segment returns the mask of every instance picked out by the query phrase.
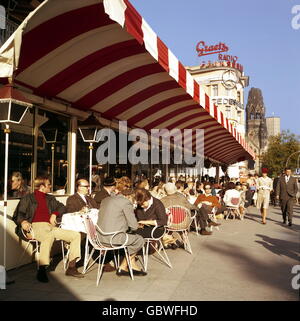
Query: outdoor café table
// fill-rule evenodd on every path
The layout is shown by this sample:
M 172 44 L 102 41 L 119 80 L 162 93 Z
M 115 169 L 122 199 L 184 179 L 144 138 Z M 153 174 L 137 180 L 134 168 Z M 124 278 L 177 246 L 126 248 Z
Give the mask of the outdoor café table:
M 85 215 L 89 215 L 89 216 L 92 220 L 94 224 L 97 224 L 98 216 L 98 209 L 92 209 L 85 213 L 77 212 L 71 213 L 67 213 L 62 216 L 61 227 L 63 229 L 81 232 L 86 234 L 86 231 L 82 217 Z
M 99 210 L 97 209 L 90 209 L 89 211 L 85 213 L 77 212 L 71 213 L 67 213 L 62 216 L 61 227 L 63 229 L 81 232 L 86 234 L 87 233 L 85 227 L 83 219 L 84 216 L 87 215 L 91 218 L 94 224 L 97 224 Z M 89 253 L 88 248 L 88 237 L 86 237 L 85 249 L 84 266 L 84 272 L 85 274 L 87 264 L 88 264 Z

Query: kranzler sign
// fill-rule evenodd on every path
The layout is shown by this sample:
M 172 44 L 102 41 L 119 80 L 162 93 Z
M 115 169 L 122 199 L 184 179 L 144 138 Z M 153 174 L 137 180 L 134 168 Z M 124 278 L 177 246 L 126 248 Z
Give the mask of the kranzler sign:
M 204 41 L 199 41 L 196 47 L 196 51 L 197 51 L 199 57 L 203 56 L 208 55 L 219 53 L 226 52 L 230 49 L 229 48 L 226 44 L 221 42 L 217 44 L 208 46 Z

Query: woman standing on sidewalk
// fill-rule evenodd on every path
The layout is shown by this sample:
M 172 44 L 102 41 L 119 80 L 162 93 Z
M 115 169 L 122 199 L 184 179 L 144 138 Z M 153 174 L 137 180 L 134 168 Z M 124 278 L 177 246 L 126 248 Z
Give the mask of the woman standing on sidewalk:
M 262 177 L 259 177 L 257 185 L 258 193 L 257 204 L 257 208 L 260 210 L 262 218 L 262 224 L 266 224 L 267 208 L 268 210 L 270 199 L 270 193 L 273 188 L 273 183 L 272 179 L 267 176 L 268 170 L 267 168 L 262 168 Z

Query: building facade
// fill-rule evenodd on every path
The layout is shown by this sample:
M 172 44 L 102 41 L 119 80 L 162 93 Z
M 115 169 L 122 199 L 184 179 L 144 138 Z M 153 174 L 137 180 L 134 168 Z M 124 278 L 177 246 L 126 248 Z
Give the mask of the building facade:
M 277 117 L 274 116 L 270 117 L 266 117 L 266 121 L 267 131 L 268 137 L 272 136 L 276 136 L 280 134 L 281 131 L 280 126 L 280 117 Z
M 245 138 L 246 128 L 244 100 L 244 90 L 249 84 L 249 77 L 244 74 L 243 67 L 239 64 L 222 61 L 216 61 L 218 62 L 204 64 L 197 66 L 188 66 L 186 68 L 191 74 L 197 82 L 203 86 L 207 94 L 211 97 L 212 103 L 216 105 L 221 112 L 222 112 L 237 131 Z M 241 162 L 230 166 L 227 171 L 232 178 L 238 178 L 247 174 L 247 162 Z
M 239 68 L 234 64 L 226 62 L 219 62 L 204 64 L 199 66 L 185 67 L 191 74 L 197 82 L 203 86 L 207 94 L 211 97 L 212 101 L 224 114 L 228 118 L 230 122 L 244 137 L 245 133 L 245 120 L 244 97 L 244 88 L 248 86 L 249 82 L 249 77 L 245 76 L 241 66 Z

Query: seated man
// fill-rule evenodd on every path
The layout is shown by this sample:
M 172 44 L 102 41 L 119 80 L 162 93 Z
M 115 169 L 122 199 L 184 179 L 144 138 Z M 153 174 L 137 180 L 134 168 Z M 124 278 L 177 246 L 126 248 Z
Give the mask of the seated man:
M 50 262 L 50 253 L 54 240 L 57 239 L 63 240 L 70 243 L 69 264 L 65 275 L 82 278 L 84 276 L 76 270 L 76 262 L 81 258 L 80 247 L 81 236 L 79 232 L 66 230 L 56 227 L 57 223 L 56 218 L 66 212 L 66 209 L 64 205 L 56 200 L 54 196 L 48 194 L 50 191 L 51 184 L 49 178 L 40 176 L 34 180 L 35 192 L 24 196 L 20 201 L 13 216 L 13 220 L 17 224 L 16 233 L 22 238 L 22 229 L 27 232 L 33 231 L 35 239 L 40 242 L 40 250 L 39 269 L 37 275 L 37 280 L 41 282 L 48 282 L 48 279 L 46 269 Z
M 204 193 L 199 195 L 196 200 L 194 204 L 195 206 L 199 206 L 199 204 L 203 204 L 202 205 L 208 213 L 211 213 L 213 208 L 216 207 L 217 209 L 216 214 L 223 213 L 226 209 L 226 207 L 221 205 L 217 197 L 212 195 L 212 191 L 210 183 L 205 183 L 204 186 Z
M 83 179 L 79 179 L 76 183 L 76 188 L 77 192 L 73 195 L 68 197 L 68 198 L 66 202 L 66 209 L 67 213 L 80 212 L 87 212 L 89 208 L 90 209 L 93 208 L 98 208 L 98 206 L 96 202 L 92 197 L 88 196 L 89 188 L 89 184 L 87 180 Z
M 165 190 L 167 194 L 167 196 L 161 199 L 161 201 L 164 205 L 166 208 L 172 206 L 182 206 L 190 210 L 196 210 L 197 212 L 197 216 L 201 228 L 200 233 L 202 235 L 210 235 L 213 233 L 211 232 L 206 231 L 206 227 L 209 226 L 218 224 L 209 220 L 208 214 L 209 212 L 205 210 L 201 207 L 202 208 L 198 208 L 190 203 L 186 198 L 184 195 L 177 191 L 176 187 L 177 185 L 177 188 L 182 189 L 181 183 L 180 185 L 178 181 L 177 183 L 176 181 L 176 186 L 172 183 L 167 183 L 165 186 Z
M 97 223 L 104 233 L 116 232 L 118 231 L 126 233 L 128 237 L 127 243 L 125 244 L 129 253 L 133 274 L 141 276 L 147 275 L 147 273 L 140 270 L 136 263 L 135 256 L 144 245 L 144 241 L 143 237 L 137 234 L 131 234 L 127 233 L 129 230 L 137 231 L 138 227 L 138 223 L 134 213 L 133 202 L 133 191 L 129 182 L 127 182 L 127 178 L 125 177 L 119 179 L 116 188 L 117 195 L 105 198 L 102 202 L 99 210 L 98 223 Z M 120 265 L 117 275 L 129 275 L 128 265 L 125 257 Z M 121 245 L 124 241 L 124 234 L 119 234 L 114 237 L 113 241 L 115 245 Z M 111 240 L 111 235 L 106 236 L 100 233 L 99 237 L 102 242 L 110 244 Z
M 96 193 L 94 199 L 96 202 L 98 206 L 99 209 L 103 199 L 110 196 L 114 191 L 116 186 L 116 182 L 114 178 L 112 177 L 108 177 L 104 179 L 103 184 L 103 185 L 100 191 Z
M 67 198 L 66 207 L 68 213 L 77 212 L 87 212 L 89 208 L 94 208 L 98 209 L 98 205 L 96 201 L 92 197 L 88 196 L 89 184 L 87 180 L 83 179 L 79 179 L 76 183 L 76 187 L 77 193 Z M 106 257 L 103 271 L 108 272 L 115 271 L 115 268 L 108 263 L 113 259 L 113 255 L 109 252 Z M 82 252 L 85 252 L 85 240 L 86 234 L 81 232 L 82 236 L 82 245 L 81 243 Z M 79 265 L 83 264 L 83 260 L 78 263 Z

